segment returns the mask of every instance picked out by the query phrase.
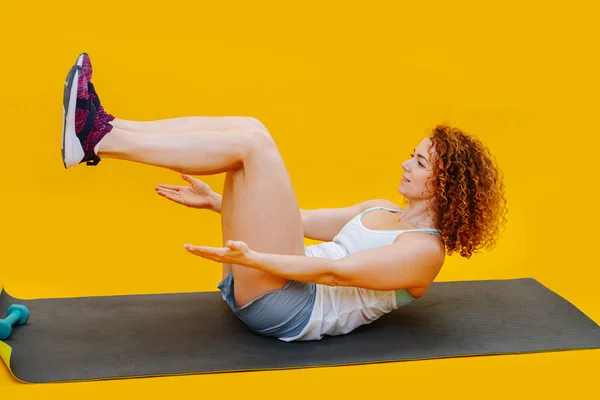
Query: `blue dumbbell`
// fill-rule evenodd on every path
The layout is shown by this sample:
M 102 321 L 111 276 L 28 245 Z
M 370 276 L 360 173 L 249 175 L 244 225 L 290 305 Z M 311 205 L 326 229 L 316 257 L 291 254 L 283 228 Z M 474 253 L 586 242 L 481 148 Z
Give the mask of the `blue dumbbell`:
M 0 340 L 5 340 L 9 338 L 12 332 L 13 325 L 22 325 L 26 323 L 29 317 L 29 312 L 27 308 L 23 305 L 11 305 L 8 309 L 8 314 L 6 318 L 0 321 Z

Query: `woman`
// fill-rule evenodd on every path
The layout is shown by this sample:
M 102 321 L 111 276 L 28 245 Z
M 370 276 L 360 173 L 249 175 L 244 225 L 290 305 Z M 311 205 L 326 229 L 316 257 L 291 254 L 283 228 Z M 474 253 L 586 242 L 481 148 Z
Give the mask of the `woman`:
M 440 125 L 418 144 L 410 158 L 402 164 L 404 171 L 398 192 L 408 200 L 404 209 L 387 200 L 373 199 L 342 209 L 300 210 L 287 170 L 276 145 L 265 126 L 253 117 L 194 117 L 146 122 L 125 121 L 105 112 L 91 83 L 92 69 L 88 55 L 83 53 L 69 73 L 66 84 L 63 141 L 63 162 L 67 169 L 84 162 L 95 166 L 103 158 L 121 159 L 169 169 L 181 173 L 190 186 L 157 185 L 156 190 L 159 195 L 190 207 L 210 209 L 221 213 L 224 248 L 184 245 L 190 253 L 223 264 L 223 279 L 218 286 L 224 299 L 238 317 L 254 332 L 285 341 L 314 340 L 347 333 L 423 296 L 441 269 L 446 255 L 456 252 L 467 258 L 481 248 L 494 246 L 500 224 L 504 222 L 505 201 L 502 182 L 487 150 L 480 142 L 454 128 Z M 222 197 L 191 175 L 208 175 L 227 173 Z M 315 245 L 304 247 L 304 237 L 323 241 Z

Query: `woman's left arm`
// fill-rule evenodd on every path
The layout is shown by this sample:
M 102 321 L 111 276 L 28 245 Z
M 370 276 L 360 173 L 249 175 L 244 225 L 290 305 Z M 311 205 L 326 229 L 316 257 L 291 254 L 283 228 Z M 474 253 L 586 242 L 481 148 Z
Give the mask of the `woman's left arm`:
M 415 234 L 412 238 L 407 235 L 403 238 L 397 240 L 394 244 L 356 252 L 337 260 L 299 256 L 294 256 L 260 253 L 255 253 L 254 265 L 250 267 L 288 279 L 324 284 L 330 286 L 347 286 L 375 290 L 397 290 L 405 288 L 426 286 L 431 283 L 439 271 L 443 263 L 443 257 L 438 246 L 430 239 Z
M 232 263 L 263 271 L 283 278 L 332 286 L 346 286 L 377 290 L 395 290 L 429 285 L 437 274 L 443 262 L 443 257 L 434 241 L 421 235 L 405 235 L 398 238 L 394 244 L 356 252 L 338 260 L 303 256 L 263 253 L 250 250 L 245 243 L 230 241 L 234 247 L 216 248 L 193 246 L 187 247 L 190 252 L 199 256 L 219 262 Z
M 418 287 L 429 286 L 439 272 L 444 262 L 444 252 L 440 250 L 439 244 L 422 234 L 402 235 L 391 245 L 374 248 L 356 252 L 336 262 L 333 271 L 336 283 L 340 286 L 348 286 L 376 290 L 397 290 Z

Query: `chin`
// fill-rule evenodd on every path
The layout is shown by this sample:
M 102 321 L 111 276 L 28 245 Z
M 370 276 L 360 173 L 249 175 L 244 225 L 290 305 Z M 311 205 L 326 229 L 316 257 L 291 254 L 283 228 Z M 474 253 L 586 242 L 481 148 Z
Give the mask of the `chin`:
M 406 191 L 401 185 L 398 189 L 398 193 L 405 197 L 405 198 L 410 199 L 410 194 L 406 192 Z

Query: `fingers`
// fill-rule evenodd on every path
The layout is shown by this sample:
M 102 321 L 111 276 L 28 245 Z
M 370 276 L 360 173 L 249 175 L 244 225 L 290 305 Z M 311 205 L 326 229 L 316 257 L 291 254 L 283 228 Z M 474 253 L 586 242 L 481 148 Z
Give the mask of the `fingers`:
M 185 249 L 190 253 L 197 256 L 220 263 L 232 263 L 250 267 L 254 267 L 251 263 L 247 250 L 242 251 L 236 250 L 236 246 L 242 247 L 247 246 L 244 242 L 236 241 L 228 241 L 226 247 L 218 247 L 196 246 L 189 244 L 184 245 Z
M 189 244 L 184 244 L 184 248 L 188 251 L 194 253 L 198 253 L 202 251 L 201 248 L 201 246 L 196 246 Z
M 204 250 L 201 246 L 194 246 L 189 244 L 185 244 L 184 247 L 189 253 L 206 258 L 206 254 Z
M 188 205 L 187 201 L 183 199 L 180 195 L 178 191 L 174 190 L 166 189 L 160 189 L 156 191 L 159 195 L 179 204 L 187 206 Z
M 235 244 L 241 242 L 236 242 L 228 241 L 226 246 L 224 247 L 197 246 L 189 244 L 184 244 L 185 249 L 194 254 L 199 255 L 205 257 L 223 257 L 227 254 L 231 254 L 231 250 Z M 232 242 L 230 246 L 229 242 Z
M 185 244 L 184 246 L 186 250 L 192 254 L 208 259 L 217 261 L 223 256 L 226 249 L 202 246 L 196 246 L 189 244 Z
M 155 186 L 155 190 L 167 189 L 172 190 L 180 190 L 186 187 L 187 186 L 174 185 L 160 184 Z
M 172 195 L 175 196 L 179 195 L 179 191 L 174 189 L 164 188 L 160 188 L 162 189 L 157 189 L 157 193 L 164 196 L 168 195 Z

